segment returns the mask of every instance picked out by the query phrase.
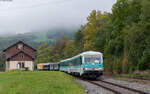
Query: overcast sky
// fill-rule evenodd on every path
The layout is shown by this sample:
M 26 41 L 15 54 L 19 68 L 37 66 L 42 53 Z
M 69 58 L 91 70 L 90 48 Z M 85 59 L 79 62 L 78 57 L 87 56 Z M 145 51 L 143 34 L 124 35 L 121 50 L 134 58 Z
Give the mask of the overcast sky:
M 110 12 L 111 12 L 112 5 L 117 1 L 115 0 L 0 0 L 0 33 L 9 32 L 14 33 L 19 32 L 19 33 L 45 29 L 49 29 L 57 27 L 78 27 L 86 22 L 86 18 L 93 9 L 99 10 L 103 12 L 105 11 Z

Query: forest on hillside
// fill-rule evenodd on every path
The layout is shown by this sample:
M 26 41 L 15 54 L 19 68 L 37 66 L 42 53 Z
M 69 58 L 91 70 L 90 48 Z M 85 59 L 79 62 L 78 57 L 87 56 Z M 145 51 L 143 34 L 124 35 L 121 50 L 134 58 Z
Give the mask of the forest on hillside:
M 0 35 L 0 52 L 5 49 L 9 46 L 15 43 L 20 40 L 21 40 L 28 44 L 34 48 L 36 48 L 44 42 L 47 42 L 49 46 L 50 45 L 54 45 L 57 39 L 58 41 L 62 35 L 70 36 L 68 38 L 69 40 L 73 40 L 73 36 L 75 32 L 76 29 L 72 28 L 54 28 L 56 29 L 48 30 L 38 31 L 34 32 L 30 32 L 22 34 L 18 34 L 8 35 L 9 36 L 5 35 Z
M 102 52 L 104 55 L 105 72 L 122 73 L 131 73 L 137 70 L 143 71 L 146 70 L 150 70 L 150 16 L 150 0 L 117 0 L 117 2 L 113 5 L 112 9 L 112 13 L 101 13 L 100 11 L 94 10 L 93 10 L 87 18 L 87 23 L 81 26 L 81 28 L 75 33 L 74 37 L 74 41 L 70 41 L 67 36 L 62 36 L 62 38 L 57 41 L 55 45 L 51 46 L 46 43 L 44 43 L 38 47 L 37 54 L 36 63 L 55 62 L 59 62 L 60 60 L 68 58 L 76 55 L 84 51 L 91 50 Z

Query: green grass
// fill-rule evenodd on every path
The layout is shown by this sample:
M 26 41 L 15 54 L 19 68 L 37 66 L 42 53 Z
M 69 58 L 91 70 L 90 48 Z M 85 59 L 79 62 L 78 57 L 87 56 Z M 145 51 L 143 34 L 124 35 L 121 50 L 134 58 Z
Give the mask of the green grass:
M 45 71 L 47 72 L 41 71 L 35 71 L 31 72 L 27 71 L 29 72 L 10 72 L 0 73 L 0 94 L 85 94 L 84 91 L 83 87 L 81 86 L 77 83 L 76 82 L 74 78 L 64 73 L 60 72 L 55 72 Z

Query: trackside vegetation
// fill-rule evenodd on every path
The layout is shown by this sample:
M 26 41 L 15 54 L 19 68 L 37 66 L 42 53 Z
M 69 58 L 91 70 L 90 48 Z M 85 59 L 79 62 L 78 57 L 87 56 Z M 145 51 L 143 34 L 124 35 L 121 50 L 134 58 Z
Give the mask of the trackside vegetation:
M 10 72 L 0 73 L 0 94 L 85 94 L 84 91 L 84 89 L 77 83 L 76 83 L 74 78 L 64 73 L 60 72 L 39 71 L 27 72 L 19 71 L 21 72 L 16 71 L 14 72 Z
M 77 54 L 88 50 L 92 50 L 101 52 L 104 54 L 104 58 L 105 72 L 109 72 L 117 74 L 128 73 L 126 74 L 131 73 L 131 74 L 136 71 L 149 71 L 150 69 L 150 10 L 150 0 L 117 0 L 117 2 L 113 5 L 111 13 L 104 12 L 103 14 L 102 12 L 95 10 L 93 10 L 87 18 L 87 23 L 81 26 L 81 28 L 75 33 L 74 37 L 74 41 L 69 41 L 64 35 L 61 40 L 58 40 L 54 46 L 50 46 L 45 43 L 41 45 L 38 49 L 37 54 L 37 58 L 36 63 L 50 62 L 56 62 L 66 58 L 71 57 L 77 55 Z

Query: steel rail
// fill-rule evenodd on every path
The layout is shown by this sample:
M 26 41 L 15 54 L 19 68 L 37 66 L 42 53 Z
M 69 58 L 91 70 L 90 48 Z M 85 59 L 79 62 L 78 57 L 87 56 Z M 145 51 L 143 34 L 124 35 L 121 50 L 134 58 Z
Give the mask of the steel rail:
M 146 81 L 150 81 L 150 79 L 143 78 L 137 77 L 126 77 L 130 79 L 141 80 Z
M 102 82 L 113 86 L 121 88 L 125 90 L 126 90 L 137 93 L 142 94 L 149 94 L 149 93 L 139 90 L 131 88 L 130 88 L 126 86 L 121 85 L 110 82 L 102 80 L 98 80 L 94 81 L 84 79 L 78 78 L 79 79 L 90 83 L 103 88 L 108 90 L 117 94 L 121 94 L 123 93 L 116 90 L 104 85 L 99 83 L 100 82 Z
M 89 82 L 90 83 L 103 88 L 115 93 L 116 94 L 121 94 L 121 93 L 115 90 L 108 87 L 102 85 L 88 80 L 83 80 Z
M 130 88 L 126 86 L 121 85 L 110 82 L 102 80 L 97 80 L 108 84 L 109 84 L 119 87 L 129 90 L 135 92 L 142 94 L 149 94 L 149 93 L 139 90 L 131 88 Z

